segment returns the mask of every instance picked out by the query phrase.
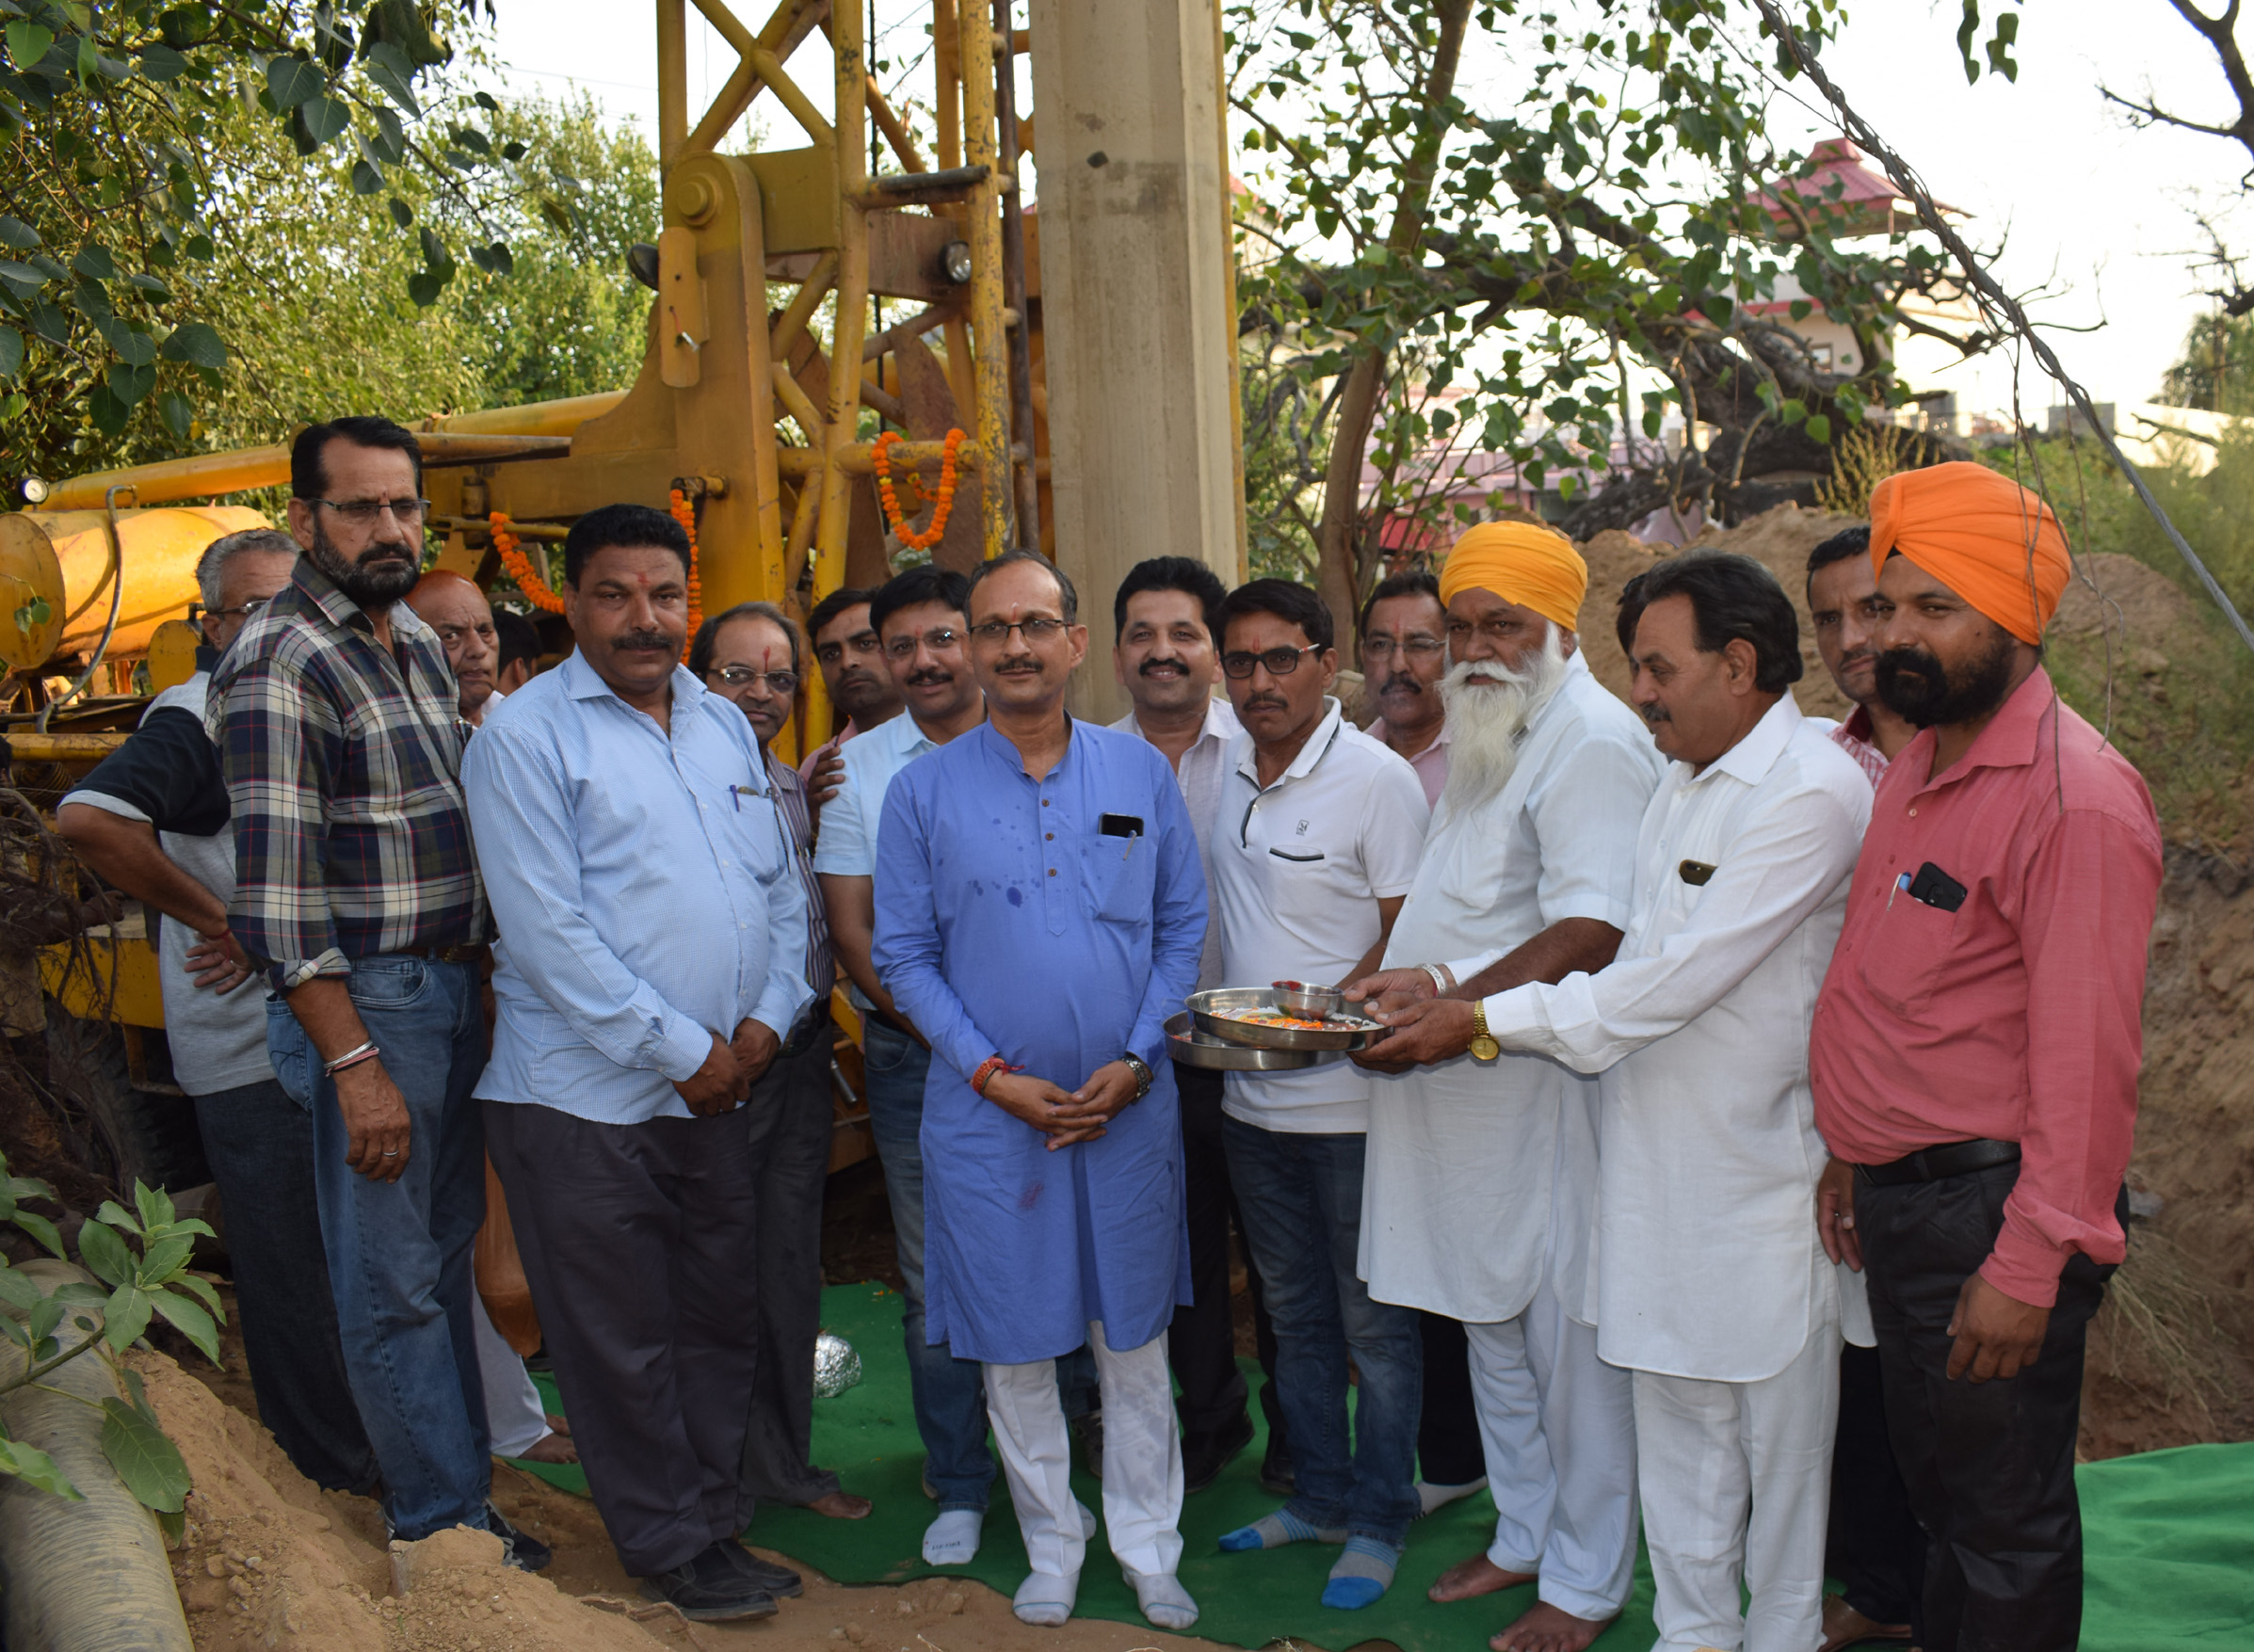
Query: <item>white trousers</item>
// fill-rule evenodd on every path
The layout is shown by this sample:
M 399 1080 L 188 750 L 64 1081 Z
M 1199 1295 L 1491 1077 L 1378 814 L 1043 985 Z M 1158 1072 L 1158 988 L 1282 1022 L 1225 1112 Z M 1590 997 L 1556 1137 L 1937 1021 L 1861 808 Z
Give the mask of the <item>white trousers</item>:
M 540 1397 L 523 1362 L 491 1323 L 480 1297 L 472 1290 L 473 1319 L 492 1455 L 511 1458 L 530 1450 L 549 1432 Z
M 1103 1520 L 1113 1552 L 1122 1565 L 1140 1573 L 1176 1573 L 1183 1546 L 1178 1523 L 1183 1496 L 1183 1476 L 1165 1334 L 1133 1351 L 1116 1352 L 1105 1342 L 1101 1323 L 1090 1322 L 1087 1334 L 1098 1370 L 1103 1424 Z M 1069 1578 L 1081 1570 L 1086 1546 L 1070 1479 L 1070 1437 L 1055 1381 L 1054 1360 L 982 1367 L 989 1412 L 1033 1571 Z
M 1837 1416 L 1840 1332 L 1835 1306 L 1785 1371 L 1757 1383 L 1726 1383 L 1634 1371 L 1633 1406 L 1641 1459 L 1641 1502 L 1655 1584 L 1656 1651 L 1811 1652 L 1820 1644 L 1830 1467 Z M 1751 1602 L 1741 1613 L 1741 1577 Z
M 1632 1589 L 1636 1546 L 1636 1446 L 1629 1371 L 1603 1363 L 1597 1355 L 1597 1332 L 1569 1318 L 1547 1277 L 1521 1317 L 1504 1322 L 1467 1324 L 1471 1377 L 1498 1524 L 1487 1558 L 1507 1572 L 1539 1572 L 1538 1598 L 1585 1620 L 1604 1620 L 1620 1612 Z

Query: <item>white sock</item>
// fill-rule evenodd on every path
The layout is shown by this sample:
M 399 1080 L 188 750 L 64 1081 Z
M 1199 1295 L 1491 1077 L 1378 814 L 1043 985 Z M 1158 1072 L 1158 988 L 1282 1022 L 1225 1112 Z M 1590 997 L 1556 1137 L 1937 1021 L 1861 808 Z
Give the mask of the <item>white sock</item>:
M 1094 1514 L 1084 1504 L 1075 1500 L 1074 1505 L 1079 1516 L 1084 1543 L 1094 1541 L 1098 1532 L 1098 1522 Z
M 1173 1573 L 1141 1573 L 1122 1565 L 1122 1569 L 1135 1589 L 1140 1609 L 1148 1620 L 1156 1628 L 1175 1631 L 1187 1630 L 1197 1622 L 1199 1609 Z
M 937 1565 L 966 1564 L 975 1557 L 981 1540 L 984 1511 L 973 1509 L 958 1509 L 942 1512 L 928 1527 L 923 1540 L 922 1552 L 926 1564 Z
M 1038 1627 L 1060 1627 L 1071 1618 L 1076 1599 L 1078 1572 L 1067 1577 L 1036 1571 L 1029 1574 L 1017 1591 L 1013 1602 L 1013 1612 L 1022 1622 Z
M 1421 1501 L 1421 1516 L 1428 1516 L 1450 1503 L 1468 1498 L 1488 1486 L 1488 1478 L 1483 1476 L 1473 1481 L 1457 1484 L 1437 1484 L 1419 1481 L 1414 1484 Z

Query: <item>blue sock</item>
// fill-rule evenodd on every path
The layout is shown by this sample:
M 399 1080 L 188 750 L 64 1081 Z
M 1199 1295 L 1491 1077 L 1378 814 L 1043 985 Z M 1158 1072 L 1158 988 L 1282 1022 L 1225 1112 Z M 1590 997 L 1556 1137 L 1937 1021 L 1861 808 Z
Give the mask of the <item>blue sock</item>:
M 1355 1535 L 1348 1538 L 1341 1557 L 1332 1569 L 1320 1599 L 1325 1607 L 1339 1610 L 1360 1610 L 1382 1597 L 1391 1584 L 1406 1546 L 1390 1544 L 1372 1536 Z
M 1219 1548 L 1228 1553 L 1279 1548 L 1296 1542 L 1342 1543 L 1346 1539 L 1344 1530 L 1318 1529 L 1286 1510 L 1278 1511 L 1246 1526 L 1223 1534 L 1218 1541 Z

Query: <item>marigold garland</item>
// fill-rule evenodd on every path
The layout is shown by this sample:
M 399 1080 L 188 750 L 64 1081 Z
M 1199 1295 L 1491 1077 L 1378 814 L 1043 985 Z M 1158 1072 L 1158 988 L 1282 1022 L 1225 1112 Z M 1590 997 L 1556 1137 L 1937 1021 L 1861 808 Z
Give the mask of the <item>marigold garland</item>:
M 687 583 L 687 634 L 689 644 L 684 646 L 683 664 L 686 664 L 691 647 L 702 621 L 698 534 L 695 509 L 680 488 L 674 488 L 669 492 L 669 513 L 683 528 L 687 537 L 690 550 Z
M 945 434 L 940 478 L 936 493 L 937 505 L 929 528 L 917 532 L 908 528 L 893 482 L 888 448 L 904 441 L 895 431 L 880 432 L 873 446 L 873 461 L 885 517 L 901 543 L 910 548 L 927 551 L 938 545 L 944 534 L 957 486 L 958 470 L 958 450 L 967 436 L 961 428 L 952 428 Z
M 520 548 L 521 541 L 508 528 L 508 518 L 506 512 L 494 511 L 489 514 L 489 526 L 493 547 L 499 558 L 523 596 L 538 608 L 550 613 L 560 613 L 564 606 L 563 599 L 548 585 L 532 566 L 528 557 Z

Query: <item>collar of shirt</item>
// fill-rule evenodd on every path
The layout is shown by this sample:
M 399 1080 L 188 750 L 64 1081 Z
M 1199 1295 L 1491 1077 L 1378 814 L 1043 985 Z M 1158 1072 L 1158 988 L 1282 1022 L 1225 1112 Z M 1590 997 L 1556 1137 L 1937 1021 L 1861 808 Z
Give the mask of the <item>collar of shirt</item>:
M 1783 753 L 1803 718 L 1789 687 L 1756 724 L 1737 743 L 1700 772 L 1683 780 L 1684 787 L 1701 784 L 1716 774 L 1725 774 L 1748 785 L 1758 785 Z
M 1188 750 L 1193 753 L 1213 741 L 1224 745 L 1239 731 L 1241 727 L 1228 699 L 1208 697 L 1200 733 Z M 1132 707 L 1126 714 L 1107 727 L 1112 730 L 1133 734 L 1149 741 L 1139 723 L 1137 712 Z
M 1269 787 L 1263 789 L 1258 778 L 1256 747 L 1249 730 L 1240 730 L 1232 746 L 1235 771 L 1250 781 L 1256 794 L 1306 776 L 1318 765 L 1337 740 L 1344 726 L 1342 704 L 1335 697 L 1325 697 L 1325 712 L 1289 765 Z
M 1868 709 L 1858 703 L 1841 726 L 1841 731 L 1845 737 L 1876 746 L 1875 728 Z
M 2012 694 L 1958 761 L 1938 777 L 1930 773 L 1939 733 L 1933 729 L 1921 730 L 1894 762 L 1909 775 L 1925 777 L 1915 781 L 1912 795 L 1953 783 L 1980 769 L 2023 767 L 2035 762 L 2043 732 L 2056 700 L 2055 689 L 2045 669 L 2038 666 Z
M 597 674 L 577 647 L 557 668 L 564 673 L 564 690 L 572 699 L 584 700 L 605 697 L 618 698 L 615 690 Z M 684 666 L 674 665 L 671 681 L 674 714 L 697 714 L 708 691 Z
M 1452 732 L 1444 718 L 1440 730 L 1432 741 L 1415 754 L 1399 754 L 1413 762 L 1437 748 L 1445 746 L 1452 740 Z M 1390 728 L 1387 719 L 1381 714 L 1362 731 L 1391 747 Z

